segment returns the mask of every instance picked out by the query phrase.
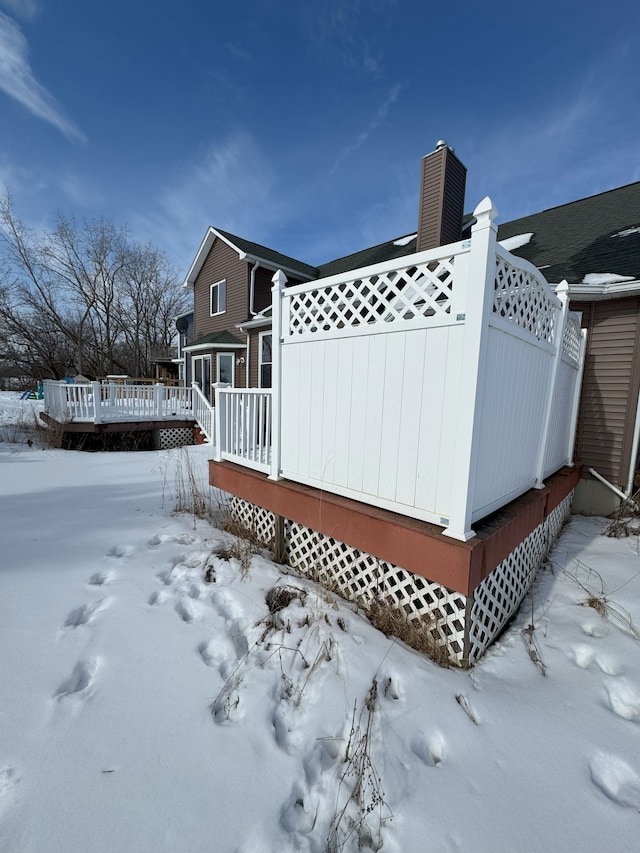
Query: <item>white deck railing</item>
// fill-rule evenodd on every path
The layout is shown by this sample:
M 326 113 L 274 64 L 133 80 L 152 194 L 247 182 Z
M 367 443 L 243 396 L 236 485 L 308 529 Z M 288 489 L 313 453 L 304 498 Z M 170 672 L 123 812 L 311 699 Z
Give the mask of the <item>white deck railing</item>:
M 79 384 L 45 380 L 43 384 L 44 398 L 44 411 L 60 423 L 78 422 L 101 423 L 147 420 L 194 419 L 192 388 L 168 387 L 158 383 L 152 386 L 94 382 Z
M 217 452 L 216 459 L 233 461 L 266 473 L 271 472 L 272 420 L 272 397 L 270 389 L 246 389 L 216 387 L 215 391 L 216 397 L 215 413 L 217 442 Z
M 269 391 L 228 390 L 217 393 L 218 459 L 229 459 L 269 473 L 272 479 L 286 478 L 444 526 L 448 535 L 465 541 L 473 535 L 472 524 L 532 487 L 542 487 L 544 477 L 571 461 L 584 348 L 578 317 L 569 314 L 566 286 L 556 296 L 536 267 L 502 249 L 496 242 L 495 210 L 488 198 L 476 208 L 472 239 L 321 280 L 285 288 L 285 274 L 276 272 L 272 294 L 273 386 L 271 411 Z M 271 428 L 260 427 L 262 411 Z
M 213 407 L 200 388 L 198 384 L 194 381 L 192 388 L 193 413 L 197 423 L 209 444 L 213 444 L 214 440 L 214 422 Z

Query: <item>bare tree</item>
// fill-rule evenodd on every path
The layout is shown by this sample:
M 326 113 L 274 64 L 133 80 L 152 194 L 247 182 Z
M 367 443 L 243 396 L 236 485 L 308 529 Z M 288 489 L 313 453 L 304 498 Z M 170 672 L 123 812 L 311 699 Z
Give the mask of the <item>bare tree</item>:
M 174 333 L 173 317 L 187 309 L 188 297 L 179 286 L 177 274 L 163 252 L 149 244 L 141 245 L 131 240 L 126 228 L 102 219 L 78 224 L 75 219 L 59 216 L 53 231 L 36 234 L 16 215 L 10 197 L 6 196 L 0 203 L 0 321 L 3 331 L 0 337 L 0 360 L 4 371 L 10 365 L 21 374 L 38 378 L 58 378 L 71 372 L 95 375 L 118 372 L 141 376 L 151 375 L 153 353 L 170 344 Z

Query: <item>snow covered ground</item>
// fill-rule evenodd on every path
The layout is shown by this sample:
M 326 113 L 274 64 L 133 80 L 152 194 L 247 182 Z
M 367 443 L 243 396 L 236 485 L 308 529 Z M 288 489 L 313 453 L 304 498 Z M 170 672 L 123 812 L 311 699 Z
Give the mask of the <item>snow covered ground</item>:
M 513 626 L 472 672 L 443 670 L 405 646 L 384 637 L 353 609 L 258 555 L 244 571 L 232 551 L 233 539 L 201 519 L 173 514 L 176 464 L 182 451 L 98 454 L 29 447 L 19 426 L 37 405 L 5 392 L 0 397 L 0 442 L 0 851 L 46 853 L 201 851 L 265 853 L 335 849 L 401 851 L 510 851 L 638 851 L 640 847 L 640 645 L 632 630 L 640 624 L 640 561 L 637 538 L 614 540 L 600 536 L 604 520 L 574 517 L 553 553 L 553 569 L 542 571 Z M 590 593 L 601 594 L 601 577 L 610 609 L 603 615 L 585 603 Z M 207 447 L 188 449 L 205 482 Z M 291 589 L 281 602 L 265 596 L 276 586 Z

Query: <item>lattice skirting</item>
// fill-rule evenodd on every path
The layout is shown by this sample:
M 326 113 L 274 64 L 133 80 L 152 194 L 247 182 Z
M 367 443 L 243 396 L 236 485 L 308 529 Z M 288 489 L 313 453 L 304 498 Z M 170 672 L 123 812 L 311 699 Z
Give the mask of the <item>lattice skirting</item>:
M 529 589 L 539 567 L 549 552 L 570 514 L 573 490 L 550 513 L 491 573 L 474 591 L 470 611 L 467 663 L 474 664 L 497 637 L 516 610 Z
M 181 427 L 169 429 L 159 429 L 153 431 L 153 448 L 162 450 L 174 448 L 192 444 L 194 443 L 193 432 L 193 427 Z
M 462 666 L 475 664 L 497 637 L 520 604 L 532 582 L 537 570 L 559 534 L 569 514 L 573 495 L 572 491 L 549 515 L 468 597 L 295 522 L 284 520 L 285 559 L 288 563 L 302 574 L 334 590 L 347 599 L 357 601 L 365 607 L 374 601 L 384 601 L 401 611 L 410 619 L 428 619 L 434 643 L 445 650 L 451 663 Z M 272 547 L 275 540 L 275 518 L 274 513 L 234 496 L 231 500 L 231 514 L 235 521 L 268 547 Z

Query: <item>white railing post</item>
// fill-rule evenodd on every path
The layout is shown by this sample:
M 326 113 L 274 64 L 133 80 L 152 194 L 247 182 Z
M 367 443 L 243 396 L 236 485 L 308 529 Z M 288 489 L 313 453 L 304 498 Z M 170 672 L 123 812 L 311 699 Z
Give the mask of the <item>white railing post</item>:
M 287 279 L 282 270 L 278 270 L 272 278 L 273 285 L 272 290 L 272 440 L 271 461 L 269 479 L 279 480 L 281 475 L 281 431 L 282 409 L 281 401 L 282 389 L 282 327 L 283 323 L 282 312 L 282 301 Z
M 225 421 L 223 417 L 223 408 L 227 402 L 223 402 L 224 396 L 220 388 L 214 388 L 215 398 L 214 414 L 215 430 L 215 447 L 214 460 L 218 462 L 222 461 L 222 450 L 223 442 L 226 442 L 226 435 L 223 428 Z
M 496 241 L 497 227 L 494 222 L 498 212 L 487 196 L 474 211 L 476 222 L 473 227 L 469 255 L 463 350 L 460 386 L 449 517 L 444 534 L 457 540 L 466 541 L 475 535 L 471 526 L 478 457 L 482 441 L 494 441 L 496 436 L 479 436 L 480 408 L 483 402 L 483 387 L 486 380 L 486 351 L 488 324 L 493 309 L 496 265 Z
M 92 389 L 94 413 L 93 421 L 97 424 L 101 422 L 101 383 L 97 381 L 93 381 L 91 384 Z
M 162 408 L 164 387 L 163 383 L 156 383 L 154 386 L 154 408 L 156 417 L 159 419 L 162 417 Z
M 561 307 L 556 312 L 554 334 L 556 349 L 555 355 L 547 390 L 544 418 L 539 440 L 538 455 L 536 468 L 534 488 L 540 489 L 544 488 L 543 478 L 544 474 L 544 464 L 548 442 L 556 387 L 562 355 L 562 349 L 566 320 L 568 312 L 568 293 L 569 289 L 567 281 L 563 280 L 557 287 L 556 293 L 561 303 Z

